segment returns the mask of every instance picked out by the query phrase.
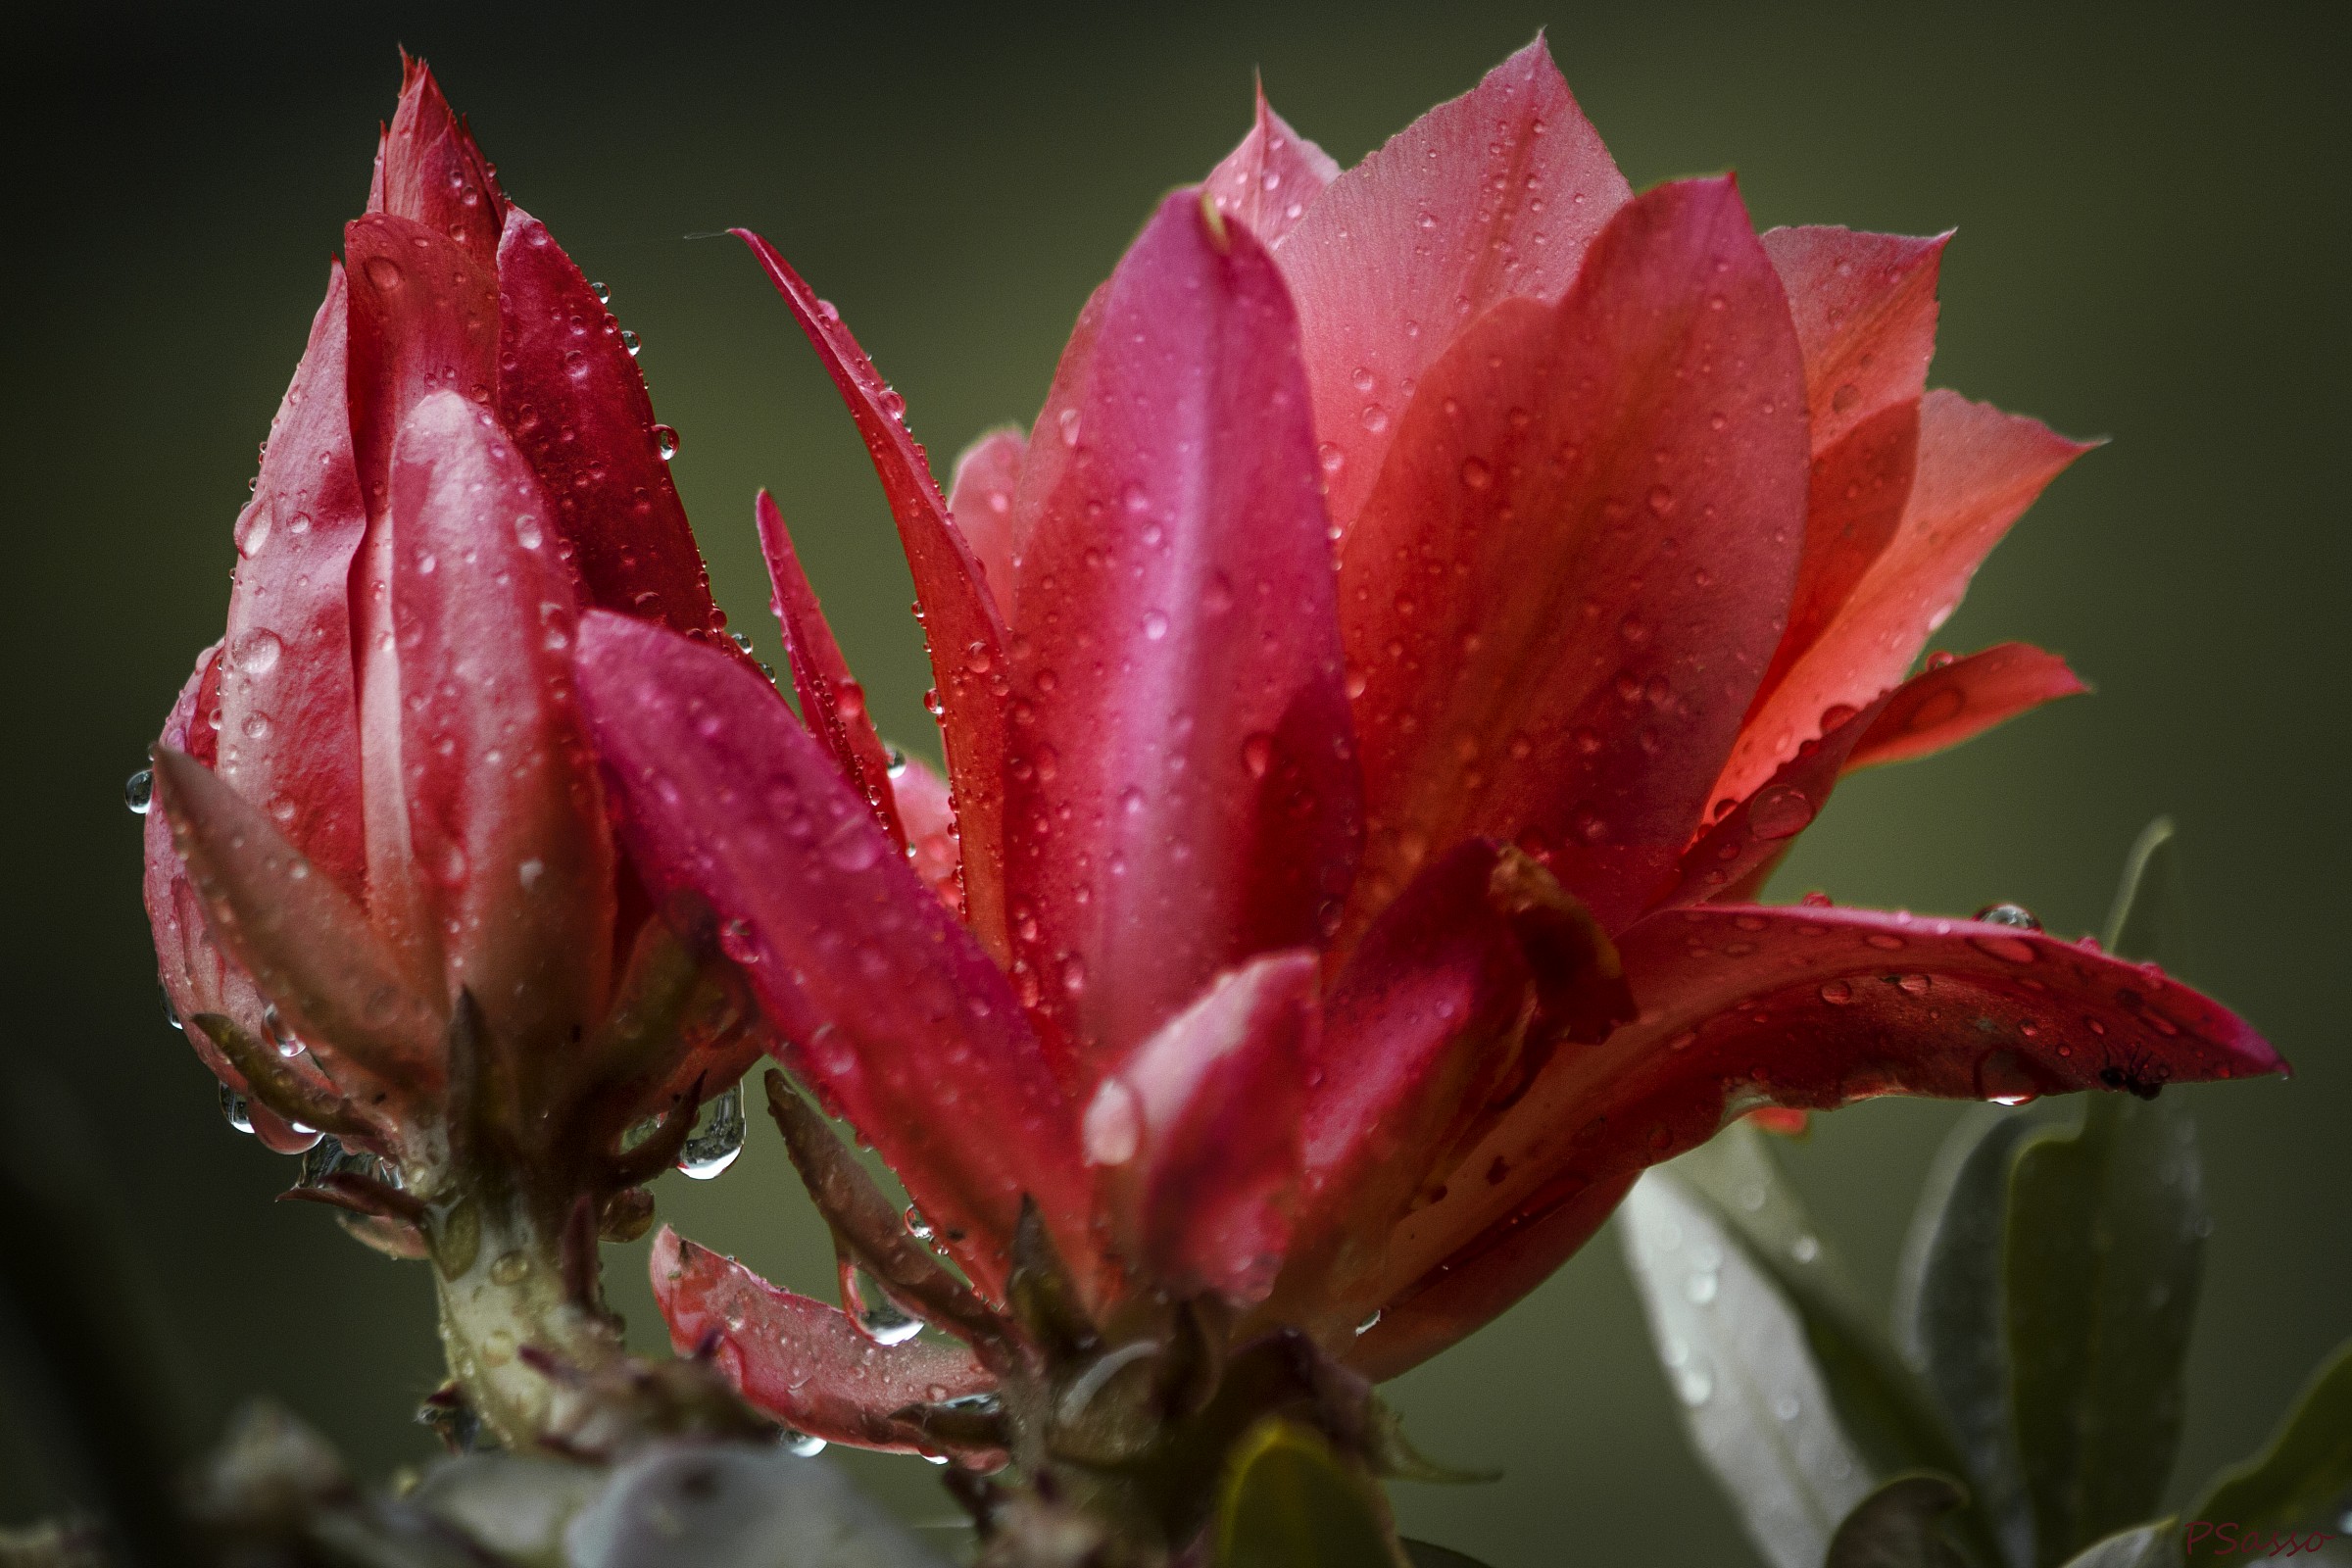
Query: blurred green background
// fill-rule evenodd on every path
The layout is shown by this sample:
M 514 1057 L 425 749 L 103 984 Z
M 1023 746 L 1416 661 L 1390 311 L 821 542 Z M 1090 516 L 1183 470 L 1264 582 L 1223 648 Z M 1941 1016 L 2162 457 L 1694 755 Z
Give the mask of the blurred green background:
M 664 5 L 70 8 L 13 20 L 8 413 L 13 751 L 7 764 L 6 1050 L 62 1076 L 87 1121 L 101 1184 L 171 1328 L 159 1401 L 201 1436 L 243 1396 L 267 1390 L 325 1429 L 371 1474 L 432 1451 L 409 1413 L 439 1377 L 424 1271 L 364 1252 L 315 1209 L 271 1205 L 291 1167 L 221 1125 L 212 1084 L 162 1019 L 137 894 L 139 835 L 120 791 L 225 603 L 230 524 L 398 85 L 396 43 L 427 55 L 519 201 L 547 221 L 640 335 L 659 415 L 684 433 L 675 471 L 735 621 L 773 647 L 749 515 L 755 486 L 773 487 L 889 730 L 924 742 L 923 665 L 886 511 L 830 385 L 738 246 L 680 236 L 743 222 L 766 231 L 856 325 L 942 462 L 986 426 L 1034 414 L 1070 318 L 1162 189 L 1200 174 L 1246 128 L 1253 67 L 1283 112 L 1348 163 L 1542 28 L 1634 184 L 1735 166 L 1759 222 L 1828 221 L 1920 233 L 1954 226 L 1936 381 L 2115 442 L 2063 478 L 1991 561 L 1944 639 L 1962 649 L 2017 636 L 2064 651 L 2100 690 L 1943 758 L 1856 779 L 1805 840 L 1777 888 L 1954 912 L 2013 898 L 2069 934 L 2096 926 L 2132 835 L 2160 810 L 2181 820 L 2194 920 L 2188 976 L 2253 1016 L 2296 1062 L 2295 1079 L 2192 1090 L 2216 1212 L 2179 1490 L 2255 1446 L 2310 1365 L 2352 1327 L 2352 1054 L 2343 1038 L 2346 660 L 2344 51 L 2315 19 L 2247 9 L 1516 4 L 706 11 Z M 1446 1460 L 1507 1470 L 1495 1488 L 1396 1491 L 1407 1529 L 1515 1568 L 1562 1560 L 1739 1563 L 1751 1555 L 1684 1445 L 1613 1244 L 1604 1239 L 1495 1327 L 1395 1387 L 1420 1444 Z M 1910 1201 L 1953 1106 L 1881 1102 L 1827 1118 L 1790 1163 L 1882 1299 Z M 830 1257 L 771 1135 L 757 1125 L 748 1155 L 714 1184 L 661 1183 L 665 1218 L 803 1289 L 821 1289 Z M 0 1410 L 0 1521 L 53 1502 L 24 1421 Z M 924 1465 L 858 1456 L 857 1474 L 918 1519 L 950 1513 Z M 608 1254 L 618 1299 L 650 1343 L 642 1245 Z

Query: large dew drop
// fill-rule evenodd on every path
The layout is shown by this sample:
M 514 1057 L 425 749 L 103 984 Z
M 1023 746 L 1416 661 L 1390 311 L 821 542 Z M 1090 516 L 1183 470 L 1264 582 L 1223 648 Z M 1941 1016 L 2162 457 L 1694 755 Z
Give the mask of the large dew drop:
M 747 1137 L 742 1086 L 738 1082 L 705 1106 L 702 1123 L 683 1145 L 678 1155 L 677 1168 L 693 1180 L 710 1180 L 726 1170 L 739 1156 Z

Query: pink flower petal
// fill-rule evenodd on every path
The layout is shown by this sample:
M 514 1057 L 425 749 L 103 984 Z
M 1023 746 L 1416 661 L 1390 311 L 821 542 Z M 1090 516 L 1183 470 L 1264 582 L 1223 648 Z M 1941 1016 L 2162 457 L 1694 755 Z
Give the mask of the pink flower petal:
M 1557 299 L 1575 276 L 1589 245 L 1631 192 L 1539 38 L 1495 68 L 1472 92 L 1432 110 L 1328 187 L 1279 244 L 1279 258 L 1298 311 L 1333 522 L 1341 530 L 1350 527 L 1378 479 L 1417 382 L 1467 326 L 1502 298 Z
M 1263 243 L 1272 247 L 1299 222 L 1316 198 L 1339 174 L 1339 166 L 1313 142 L 1302 137 L 1268 105 L 1261 83 L 1256 90 L 1253 127 L 1202 182 L 1219 213 L 1249 228 Z
M 1382 1371 L 1401 1370 L 1509 1304 L 1579 1246 L 1640 1170 L 1705 1141 L 1730 1117 L 1763 1102 L 1818 1110 L 1887 1093 L 2012 1101 L 2083 1089 L 2154 1090 L 2164 1083 L 2259 1076 L 2283 1067 L 2272 1048 L 2229 1010 L 2146 967 L 2019 927 L 1872 911 L 1788 906 L 1708 906 L 1660 912 L 1618 939 L 1642 1017 L 1595 1049 L 1561 1055 L 1460 1166 L 1444 1199 L 1408 1218 L 1393 1245 L 1391 1274 L 1396 1298 L 1432 1298 L 1425 1334 L 1387 1340 L 1376 1358 Z
M 958 845 L 946 782 L 920 759 L 906 757 L 894 771 L 891 781 L 896 808 L 906 834 L 910 861 L 917 874 L 951 911 L 960 916 L 962 906 Z
M 331 268 L 326 297 L 313 322 L 306 351 L 272 423 L 252 500 L 238 518 L 234 535 L 239 557 L 230 599 L 224 657 L 219 666 L 219 770 L 248 799 L 264 806 L 285 836 L 350 894 L 365 890 L 366 846 L 359 813 L 361 763 L 349 589 L 350 566 L 367 525 L 354 468 L 345 393 L 348 296 L 340 266 Z
M 892 1452 L 938 1451 L 938 1443 L 893 1414 L 907 1407 L 993 1393 L 996 1383 L 963 1347 L 919 1339 L 885 1348 L 866 1336 L 840 1308 L 770 1285 L 737 1262 L 681 1238 L 664 1225 L 655 1237 L 649 1264 L 654 1293 L 679 1355 L 707 1353 L 752 1404 L 800 1433 L 833 1443 Z M 1002 1462 L 1001 1452 L 975 1450 L 957 1455 L 980 1469 Z
M 1244 1307 L 1265 1298 L 1288 1250 L 1301 1159 L 1300 1116 L 1318 1023 L 1318 954 L 1295 950 L 1261 956 L 1217 977 L 1205 992 L 1129 1054 L 1097 1086 L 1083 1118 L 1085 1157 L 1102 1168 L 1099 1200 L 1113 1246 L 1138 1270 L 1143 1284 L 1179 1299 L 1212 1290 Z
M 1014 556 L 1013 510 L 1020 484 L 1027 444 L 1025 436 L 1016 427 L 989 431 L 964 450 L 955 464 L 949 503 L 950 517 L 970 546 L 1002 618 L 1009 624 L 1013 617 Z
M 560 557 L 551 501 L 493 416 L 452 391 L 426 397 L 403 422 L 393 450 L 387 528 L 392 542 L 392 617 L 404 703 L 401 748 L 410 834 L 424 901 L 444 934 L 449 988 L 469 987 L 504 1049 L 559 1053 L 604 1020 L 614 925 L 613 858 L 599 784 L 570 688 L 570 646 L 576 630 L 571 576 Z
M 441 1077 L 442 1015 L 431 999 L 416 994 L 358 905 L 278 835 L 267 816 L 190 756 L 159 745 L 154 756 L 158 809 L 167 814 L 214 940 L 280 1010 L 283 1025 L 335 1072 L 347 1094 L 356 1087 L 341 1077 L 347 1068 L 399 1091 L 429 1095 Z
M 1897 687 L 1886 708 L 1846 760 L 1845 771 L 1922 757 L 1957 744 L 2041 704 L 2090 690 L 2060 658 L 2023 643 L 2003 643 L 1931 668 Z
M 578 669 L 584 707 L 622 805 L 623 835 L 659 897 L 686 887 L 710 902 L 722 925 L 722 945 L 741 966 L 776 1032 L 791 1043 L 786 1063 L 868 1139 L 902 1179 L 979 1288 L 998 1292 L 1023 1194 L 1033 1195 L 1067 1256 L 1088 1257 L 1088 1180 L 1081 1169 L 1069 1108 L 1001 972 L 918 879 L 821 749 L 758 676 L 718 652 L 634 621 L 592 611 L 582 621 Z
M 1609 928 L 1621 927 L 1661 890 L 1695 826 L 1780 633 L 1801 539 L 1807 478 L 1801 366 L 1784 298 L 1727 177 L 1659 186 L 1621 209 L 1557 306 L 1509 299 L 1482 318 L 1429 372 L 1405 418 L 1382 485 L 1343 545 L 1340 603 L 1369 804 L 1366 862 L 1349 921 L 1357 928 L 1435 854 L 1467 835 L 1520 842 Z
M 756 498 L 757 529 L 773 590 L 771 605 L 782 628 L 787 658 L 803 722 L 829 748 L 844 778 L 856 786 L 896 847 L 903 851 L 907 844 L 891 786 L 889 754 L 874 729 L 861 687 L 852 675 L 813 590 L 800 564 L 783 518 L 768 492 L 762 489 Z
M 539 220 L 511 208 L 497 253 L 499 359 L 497 405 L 501 422 L 524 453 L 556 508 L 550 526 L 573 547 L 569 561 L 581 581 L 582 604 L 662 622 L 684 633 L 714 641 L 723 624 L 664 458 L 645 383 L 610 311 Z
M 733 231 L 751 248 L 829 370 L 864 441 L 891 507 L 914 582 L 933 668 L 948 767 L 964 846 L 966 918 L 991 953 L 1002 956 L 1005 951 L 999 867 L 1006 634 L 979 561 L 952 521 L 921 450 L 903 423 L 904 401 L 881 377 L 832 307 L 822 301 L 766 241 L 747 229 Z
M 1922 238 L 1861 232 L 1829 225 L 1771 229 L 1760 240 L 1783 280 L 1805 360 L 1813 450 L 1819 455 L 1838 445 L 1856 426 L 1889 408 L 1917 402 L 1923 391 L 1937 320 L 1936 289 L 1941 254 L 1949 235 Z
M 1246 229 L 1211 230 L 1198 192 L 1182 191 L 1165 201 L 1109 282 L 1070 459 L 1019 564 L 1016 685 L 1006 758 L 1006 894 L 1022 994 L 1063 1054 L 1133 1048 L 1224 970 L 1261 952 L 1321 942 L 1345 895 L 1356 853 L 1358 788 L 1341 673 L 1332 571 L 1293 319 L 1278 272 Z
M 1936 389 L 1922 399 L 1916 480 L 1895 535 L 1853 586 L 1837 615 L 1756 709 L 1712 794 L 1741 799 L 1822 728 L 1825 712 L 1860 707 L 1901 680 L 1933 632 L 1954 609 L 1981 561 L 2047 483 L 2088 447 L 2056 435 L 2040 424 Z
M 487 161 L 442 94 L 426 63 L 403 54 L 403 89 L 395 115 L 379 145 L 368 210 L 416 220 L 456 243 L 485 268 L 493 266 L 508 206 Z

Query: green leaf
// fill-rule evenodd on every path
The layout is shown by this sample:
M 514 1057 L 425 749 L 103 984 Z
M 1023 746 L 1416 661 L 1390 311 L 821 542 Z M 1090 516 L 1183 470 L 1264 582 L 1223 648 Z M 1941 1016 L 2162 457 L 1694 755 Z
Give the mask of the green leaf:
M 2181 1561 L 2179 1524 L 2169 1518 L 2108 1536 L 2068 1560 L 2064 1568 L 2176 1568 Z
M 1487 1568 L 1486 1564 L 1464 1553 L 1429 1543 L 1406 1539 L 1401 1544 L 1411 1568 Z
M 1238 1446 L 1221 1504 L 1217 1532 L 1219 1568 L 1408 1568 L 1388 1522 L 1386 1505 L 1375 1483 L 1340 1459 L 1320 1434 L 1304 1426 L 1270 1416 L 1253 1427 Z
M 2352 1494 L 2352 1340 L 2347 1341 L 2317 1370 L 2263 1451 L 2215 1478 L 2188 1516 L 2192 1521 L 2227 1522 L 2273 1533 L 2320 1529 L 2338 1532 Z M 2188 1552 L 2192 1562 L 2219 1559 L 2209 1537 Z
M 1862 1486 L 1908 1471 L 1932 1470 L 1967 1477 L 1964 1457 L 1925 1389 L 1875 1326 L 1832 1249 L 1826 1244 L 1780 1166 L 1772 1141 L 1741 1121 L 1673 1164 L 1672 1170 L 1704 1197 L 1795 1316 L 1837 1424 L 1861 1460 Z M 1998 1560 L 1988 1518 L 1969 1505 L 1955 1524 L 1981 1558 Z
M 1891 1479 L 1857 1505 L 1837 1530 L 1827 1552 L 1824 1568 L 1966 1568 L 1966 1559 L 1942 1537 L 1936 1521 L 1966 1502 L 1966 1490 L 1950 1477 L 1936 1472 L 1915 1472 Z
M 1898 1265 L 1893 1315 L 1897 1348 L 1936 1399 L 1961 1450 L 1980 1509 L 1999 1541 L 2002 1559 L 2016 1568 L 2032 1568 L 2034 1527 L 2010 1407 L 2011 1368 L 2004 1323 L 2003 1274 L 2011 1179 L 2018 1149 L 2049 1119 L 2036 1112 L 1987 1105 L 1973 1111 L 1948 1137 L 1932 1169 Z
M 2112 954 L 2143 961 L 2157 961 L 2169 969 L 2180 969 L 2186 957 L 2186 907 L 2174 824 L 2170 817 L 2157 817 L 2142 831 L 2129 855 L 2102 938 L 2103 946 Z
M 2111 1093 L 2089 1098 L 2079 1129 L 2044 1128 L 2023 1143 L 2013 1170 L 2006 1254 L 2007 1338 L 2022 1468 L 2033 1506 L 2037 1562 L 2057 1564 L 2101 1538 L 2155 1514 L 2177 1451 L 2181 1416 L 2180 1375 L 2200 1278 L 2205 1216 L 2192 1124 L 2174 1108 Z
M 1698 1191 L 1679 1164 L 1646 1172 L 1619 1211 L 1626 1250 L 1670 1385 L 1680 1401 L 1694 1448 L 1716 1476 L 1763 1556 L 1776 1568 L 1819 1568 L 1837 1525 L 1871 1491 L 1875 1478 L 1869 1461 L 1839 1419 L 1822 1367 L 1810 1348 L 1803 1313 L 1744 1243 L 1733 1222 Z M 1820 1259 L 1817 1239 L 1805 1256 Z

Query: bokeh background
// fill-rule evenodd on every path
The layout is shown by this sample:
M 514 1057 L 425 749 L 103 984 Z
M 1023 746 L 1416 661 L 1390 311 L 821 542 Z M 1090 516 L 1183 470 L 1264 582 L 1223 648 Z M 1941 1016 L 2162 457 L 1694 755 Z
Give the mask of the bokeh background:
M 2344 50 L 2318 17 L 2254 8 L 1492 3 L 705 10 L 665 4 L 64 7 L 12 19 L 6 375 L 8 710 L 3 1096 L 42 1069 L 64 1083 L 91 1174 L 164 1325 L 152 1398 L 193 1440 L 257 1392 L 291 1404 L 374 1476 L 432 1451 L 410 1412 L 439 1377 L 424 1272 L 359 1250 L 317 1209 L 271 1205 L 291 1167 L 221 1125 L 212 1084 L 162 1019 L 137 894 L 139 836 L 121 792 L 196 652 L 221 625 L 234 515 L 398 84 L 397 43 L 429 56 L 519 202 L 547 220 L 639 334 L 659 415 L 684 433 L 675 472 L 735 622 L 774 649 L 749 517 L 755 486 L 773 487 L 889 732 L 928 750 L 923 662 L 886 511 L 830 385 L 738 246 L 680 237 L 742 222 L 765 230 L 847 314 L 943 460 L 990 424 L 1032 416 L 1073 314 L 1163 189 L 1200 174 L 1246 128 L 1252 69 L 1296 124 L 1348 163 L 1542 28 L 1634 184 L 1735 166 L 1757 220 L 1960 233 L 1948 256 L 1937 381 L 2114 442 L 2062 479 L 1992 560 L 1943 637 L 1962 649 L 2016 636 L 2064 651 L 2100 690 L 1940 759 L 1851 781 L 1776 885 L 1948 912 L 2012 898 L 2066 933 L 2096 927 L 2132 837 L 2157 811 L 2181 821 L 2193 916 L 2188 976 L 2259 1020 L 2297 1064 L 2295 1079 L 2178 1091 L 2201 1123 L 2215 1214 L 2178 1492 L 2256 1446 L 2309 1366 L 2352 1327 L 2352 1048 L 2345 1043 L 2347 604 Z M 1424 1448 L 1508 1474 L 1491 1489 L 1396 1489 L 1407 1529 L 1513 1568 L 1564 1560 L 1739 1563 L 1752 1556 L 1684 1445 L 1614 1244 L 1604 1238 L 1497 1325 L 1394 1388 Z M 1882 1300 L 1913 1196 L 1954 1107 L 1883 1102 L 1826 1118 L 1789 1163 Z M 661 1182 L 665 1218 L 797 1286 L 821 1289 L 830 1257 L 769 1131 L 757 1125 L 748 1154 L 716 1183 Z M 0 1393 L 0 1521 L 54 1504 L 35 1433 Z M 919 1520 L 950 1513 L 924 1465 L 853 1456 L 858 1476 Z M 619 1302 L 654 1344 L 641 1246 L 608 1253 Z

